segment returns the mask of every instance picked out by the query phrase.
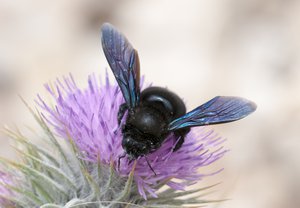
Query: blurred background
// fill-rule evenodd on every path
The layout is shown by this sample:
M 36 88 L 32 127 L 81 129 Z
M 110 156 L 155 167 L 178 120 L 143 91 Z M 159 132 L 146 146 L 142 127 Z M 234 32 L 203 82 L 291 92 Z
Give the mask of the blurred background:
M 162 0 L 145 1 L 141 0 L 120 1 L 104 0 L 57 0 L 47 1 L 25 0 L 0 0 L 0 125 L 35 126 L 35 123 L 17 95 L 21 94 L 32 106 L 37 93 L 44 93 L 43 83 L 71 73 L 82 86 L 86 86 L 86 79 L 89 74 L 95 72 L 103 75 L 108 66 L 101 48 L 99 32 L 102 22 L 110 22 L 122 31 L 139 52 L 142 74 L 146 74 L 146 80 L 160 86 L 167 86 L 184 98 L 189 110 L 217 95 L 232 95 L 245 97 L 256 102 L 259 107 L 254 114 L 238 122 L 214 127 L 219 134 L 228 139 L 226 145 L 231 151 L 208 172 L 224 166 L 226 170 L 217 176 L 199 183 L 202 186 L 218 181 L 224 181 L 213 197 L 233 199 L 217 206 L 227 208 L 265 208 L 300 207 L 300 140 L 299 136 L 300 108 L 300 1 L 294 0 L 225 0 L 221 1 L 177 0 L 170 1 Z M 0 156 L 15 157 L 6 135 L 0 135 Z

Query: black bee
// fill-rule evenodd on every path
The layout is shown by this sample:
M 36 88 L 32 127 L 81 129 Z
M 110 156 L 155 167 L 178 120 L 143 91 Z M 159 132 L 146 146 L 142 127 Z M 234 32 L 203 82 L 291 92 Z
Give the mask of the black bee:
M 165 88 L 157 87 L 150 87 L 140 92 L 140 70 L 138 53 L 127 40 L 126 37 L 110 24 L 106 23 L 102 26 L 102 45 L 104 53 L 116 79 L 126 102 L 119 107 L 118 118 L 119 125 L 127 110 L 128 112 L 125 123 L 126 124 L 122 124 L 122 133 L 123 135 L 122 146 L 129 158 L 133 160 L 146 155 L 158 149 L 171 132 L 177 137 L 177 142 L 173 149 L 175 151 L 179 149 L 182 145 L 185 137 L 190 130 L 190 127 L 231 122 L 242 118 L 255 111 L 256 105 L 252 102 L 242 98 L 236 97 L 218 96 L 191 111 L 187 113 L 185 105 L 181 98 L 174 93 Z

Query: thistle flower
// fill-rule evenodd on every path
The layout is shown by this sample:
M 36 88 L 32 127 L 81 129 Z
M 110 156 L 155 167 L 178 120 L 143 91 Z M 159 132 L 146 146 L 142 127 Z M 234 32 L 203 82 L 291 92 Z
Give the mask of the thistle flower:
M 88 87 L 85 89 L 78 88 L 72 76 L 64 79 L 64 82 L 57 80 L 54 86 L 46 85 L 46 88 L 55 101 L 55 107 L 51 109 L 50 105 L 46 104 L 40 96 L 37 102 L 43 110 L 43 116 L 49 124 L 53 126 L 56 133 L 61 137 L 66 139 L 71 138 L 81 152 L 81 157 L 91 163 L 114 164 L 116 174 L 122 177 L 128 177 L 133 167 L 133 163 L 129 162 L 128 158 L 122 159 L 117 169 L 120 156 L 124 154 L 121 144 L 122 138 L 121 130 L 117 121 L 117 114 L 120 106 L 124 101 L 122 94 L 119 88 L 116 84 L 111 84 L 107 76 L 105 84 L 101 84 L 101 81 L 97 79 L 95 75 L 91 75 L 88 79 Z M 204 177 L 218 172 L 221 170 L 208 174 L 198 173 L 199 168 L 209 165 L 223 156 L 226 151 L 221 145 L 224 140 L 212 131 L 202 127 L 189 133 L 183 146 L 176 152 L 171 151 L 176 141 L 171 134 L 162 145 L 160 149 L 147 156 L 148 159 L 157 175 L 152 172 L 145 158 L 139 158 L 136 163 L 133 177 L 139 193 L 145 199 L 150 197 L 157 198 L 158 196 L 157 192 L 162 183 L 167 185 L 174 190 L 183 190 L 188 186 L 195 183 Z M 178 178 L 180 182 L 173 180 Z
M 44 132 L 42 136 L 40 132 L 36 135 L 47 140 L 41 145 L 37 145 L 31 142 L 20 130 L 14 131 L 6 127 L 5 132 L 17 142 L 16 149 L 22 158 L 22 162 L 14 162 L 0 157 L 0 163 L 4 164 L 13 170 L 10 176 L 0 172 L 0 207 L 20 207 L 63 208 L 136 207 L 164 207 L 203 206 L 207 203 L 218 201 L 207 200 L 203 198 L 207 190 L 215 185 L 197 189 L 186 190 L 184 189 L 205 177 L 219 172 L 219 170 L 206 175 L 198 171 L 222 157 L 226 151 L 222 146 L 224 140 L 212 131 L 205 128 L 198 128 L 189 133 L 183 146 L 176 152 L 171 151 L 175 144 L 173 135 L 169 136 L 159 149 L 147 156 L 156 174 L 152 172 L 144 157 L 131 162 L 127 158 L 123 158 L 119 168 L 118 164 L 119 158 L 124 152 L 121 146 L 122 134 L 116 118 L 119 106 L 124 102 L 121 92 L 116 84 L 111 84 L 107 76 L 104 84 L 92 74 L 88 80 L 88 86 L 85 90 L 78 88 L 72 76 L 65 78 L 63 83 L 58 79 L 54 85 L 45 85 L 48 91 L 54 99 L 54 105 L 51 107 L 38 96 L 37 104 L 42 108 L 42 112 L 36 113 L 25 103 Z M 18 178 L 18 183 L 14 183 L 10 178 Z M 55 135 L 51 129 L 48 125 L 52 125 Z M 61 145 L 64 140 L 67 145 Z

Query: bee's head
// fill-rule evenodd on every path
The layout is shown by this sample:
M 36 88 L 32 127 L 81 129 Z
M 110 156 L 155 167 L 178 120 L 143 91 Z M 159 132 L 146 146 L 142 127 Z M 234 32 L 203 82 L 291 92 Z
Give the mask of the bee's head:
M 136 159 L 140 156 L 146 155 L 149 151 L 149 148 L 147 144 L 139 141 L 136 141 L 133 137 L 129 136 L 127 136 L 123 138 L 122 142 L 122 146 L 123 148 L 130 158 L 131 159 Z
M 124 128 L 130 131 L 125 131 L 123 135 L 122 146 L 125 151 L 131 159 L 136 159 L 141 156 L 147 155 L 148 154 L 155 149 L 156 145 L 155 144 L 155 138 L 141 132 L 137 129 L 131 126 L 129 129 L 128 126 Z

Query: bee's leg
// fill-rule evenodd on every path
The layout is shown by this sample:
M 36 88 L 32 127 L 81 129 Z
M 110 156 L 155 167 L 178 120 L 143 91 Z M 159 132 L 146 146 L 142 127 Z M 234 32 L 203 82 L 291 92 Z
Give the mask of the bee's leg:
M 154 176 L 158 175 L 156 173 L 150 164 L 150 162 L 149 162 L 147 157 L 145 156 L 147 155 L 144 156 L 147 163 L 152 172 L 156 175 Z
M 118 165 L 117 163 L 118 167 L 118 170 L 120 170 L 120 163 L 122 158 L 125 158 L 126 154 L 125 152 L 120 156 L 118 158 Z
M 187 134 L 189 133 L 190 129 L 191 128 L 183 128 L 185 129 L 181 129 L 174 131 L 175 138 L 177 139 L 177 142 L 174 148 L 173 147 L 173 152 L 177 151 L 179 148 L 180 150 L 180 148 L 184 142 L 184 140 Z
M 125 113 L 128 109 L 128 107 L 126 103 L 124 103 L 120 105 L 117 117 L 118 121 L 119 126 L 120 124 L 122 119 Z

